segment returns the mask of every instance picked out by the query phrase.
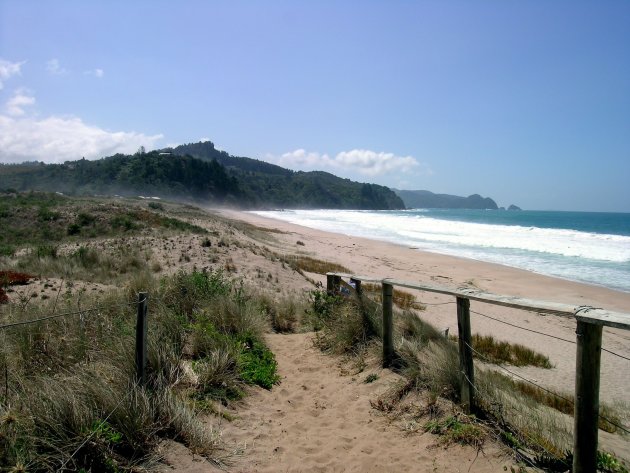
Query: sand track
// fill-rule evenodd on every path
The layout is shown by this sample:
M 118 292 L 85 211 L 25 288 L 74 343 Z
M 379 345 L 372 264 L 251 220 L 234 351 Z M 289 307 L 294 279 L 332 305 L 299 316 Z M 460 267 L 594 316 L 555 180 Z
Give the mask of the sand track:
M 389 370 L 369 369 L 354 376 L 341 374 L 337 358 L 324 355 L 312 345 L 312 334 L 272 335 L 267 335 L 267 342 L 277 357 L 282 382 L 270 391 L 256 389 L 236 410 L 237 419 L 222 426 L 224 441 L 244 447 L 244 453 L 229 470 L 236 472 L 321 472 L 326 471 L 369 472 L 396 471 L 472 472 L 501 471 L 507 460 L 506 455 L 495 446 L 487 445 L 483 454 L 470 447 L 452 446 L 447 449 L 435 446 L 436 438 L 429 434 L 406 434 L 371 407 L 369 402 L 387 389 L 400 378 Z M 380 375 L 375 382 L 367 384 L 364 380 L 370 372 Z

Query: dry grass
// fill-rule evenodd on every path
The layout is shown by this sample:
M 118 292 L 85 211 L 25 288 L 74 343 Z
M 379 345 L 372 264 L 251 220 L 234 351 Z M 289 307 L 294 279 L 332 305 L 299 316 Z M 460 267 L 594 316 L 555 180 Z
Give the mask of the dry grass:
M 231 281 L 219 271 L 210 273 L 180 273 L 159 283 L 146 273 L 136 272 L 126 289 L 100 297 L 84 297 L 79 308 L 75 298 L 63 298 L 56 312 L 73 312 L 82 307 L 100 306 L 99 310 L 16 327 L 0 332 L 0 370 L 7 371 L 9 391 L 0 387 L 0 467 L 9 470 L 28 463 L 33 471 L 57 471 L 65 461 L 70 470 L 115 471 L 149 468 L 157 460 L 155 449 L 160 438 L 171 438 L 182 442 L 194 452 L 216 462 L 222 461 L 226 453 L 215 430 L 201 422 L 188 398 L 225 402 L 242 396 L 247 383 L 265 383 L 266 388 L 275 382 L 275 361 L 260 339 L 266 320 L 259 301 L 237 282 Z M 135 308 L 132 296 L 140 288 L 150 291 L 147 388 L 136 387 L 134 361 Z M 26 307 L 10 304 L 3 309 L 3 322 L 30 320 L 52 311 L 51 303 Z M 184 363 L 192 359 L 197 381 L 185 381 Z
M 500 364 L 506 363 L 515 366 L 533 366 L 548 369 L 554 368 L 548 357 L 520 344 L 515 344 L 503 341 L 499 341 L 490 335 L 484 335 L 474 334 L 472 337 L 472 347 L 483 356 L 482 361 L 487 361 L 491 363 Z M 457 337 L 451 336 L 452 340 L 456 341 Z
M 458 350 L 455 344 L 435 328 L 419 319 L 411 310 L 395 313 L 394 339 L 396 355 L 395 366 L 406 379 L 371 403 L 373 407 L 385 413 L 394 420 L 404 417 L 412 410 L 417 413 L 408 423 L 412 432 L 420 429 L 419 419 L 429 414 L 436 416 L 424 429 L 438 433 L 443 443 L 460 442 L 480 446 L 489 431 L 471 421 L 461 422 L 457 415 L 449 417 L 440 416 L 431 408 L 439 397 L 458 403 L 461 385 Z M 572 414 L 573 405 L 528 384 L 516 382 L 491 370 L 483 370 L 475 369 L 476 388 L 475 393 L 480 413 L 499 437 L 503 438 L 512 449 L 528 451 L 529 458 L 538 457 L 543 462 L 551 458 L 562 462 L 572 445 L 571 424 L 563 413 Z M 346 298 L 333 297 L 317 292 L 312 301 L 312 310 L 319 314 L 321 332 L 317 334 L 317 343 L 322 349 L 337 353 L 352 353 L 353 347 L 365 343 L 367 333 L 374 344 L 380 336 L 380 330 L 370 330 L 375 325 L 371 320 L 380 316 L 380 305 L 366 299 L 362 304 Z M 403 401 L 415 392 L 425 392 L 429 399 L 426 408 L 412 408 Z M 539 358 L 524 350 L 517 349 L 510 345 L 507 350 L 510 362 L 514 362 L 514 353 L 526 352 L 518 359 L 530 362 Z M 619 424 L 619 416 L 610 407 L 603 407 L 602 414 Z M 505 346 L 491 339 L 480 338 L 488 350 Z M 600 428 L 612 432 L 611 425 L 602 421 Z M 372 317 L 364 317 L 369 308 L 373 309 Z
M 415 295 L 406 291 L 394 288 L 393 293 L 393 303 L 401 309 L 406 310 L 414 309 L 419 310 L 423 310 L 426 308 L 417 301 Z M 361 287 L 363 291 L 369 293 L 371 298 L 378 302 L 382 302 L 382 289 L 380 284 L 366 283 L 362 283 Z
M 293 269 L 297 271 L 303 271 L 320 274 L 325 274 L 329 272 L 334 272 L 351 273 L 351 270 L 339 264 L 310 257 L 301 255 L 294 255 L 292 256 L 287 256 L 283 258 L 284 262 L 288 264 Z

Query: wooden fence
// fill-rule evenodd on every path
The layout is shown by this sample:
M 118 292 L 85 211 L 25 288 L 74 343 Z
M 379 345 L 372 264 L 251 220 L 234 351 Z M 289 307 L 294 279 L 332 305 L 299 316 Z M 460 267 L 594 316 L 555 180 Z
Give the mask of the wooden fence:
M 361 282 L 382 284 L 383 346 L 383 367 L 390 367 L 394 356 L 393 333 L 393 287 L 396 286 L 452 296 L 456 298 L 458 330 L 461 385 L 461 402 L 465 411 L 469 412 L 475 408 L 473 355 L 472 348 L 470 314 L 470 300 L 512 308 L 572 318 L 577 321 L 576 335 L 577 339 L 576 373 L 575 386 L 573 473 L 595 472 L 597 463 L 600 372 L 602 333 L 604 325 L 630 331 L 630 314 L 615 312 L 584 306 L 579 306 L 500 295 L 472 289 L 454 289 L 436 285 L 415 283 L 385 278 L 375 278 L 342 273 L 327 273 L 327 289 L 329 293 L 339 292 L 342 278 L 347 278 L 353 283 L 357 294 L 361 294 Z

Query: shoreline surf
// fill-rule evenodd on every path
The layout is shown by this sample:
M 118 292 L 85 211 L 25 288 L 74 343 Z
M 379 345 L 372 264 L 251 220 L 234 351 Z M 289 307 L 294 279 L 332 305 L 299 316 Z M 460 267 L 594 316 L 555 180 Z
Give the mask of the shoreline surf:
M 447 214 L 442 211 L 387 211 L 290 210 L 286 211 L 258 211 L 253 214 L 320 230 L 379 241 L 384 241 L 428 252 L 521 269 L 537 274 L 614 290 L 630 294 L 630 236 L 623 234 L 598 233 L 549 226 L 529 227 L 515 224 L 509 225 L 490 221 L 482 223 L 478 221 L 483 212 L 470 213 L 474 219 L 462 220 L 462 210 Z M 619 226 L 620 232 L 624 232 L 623 227 Z

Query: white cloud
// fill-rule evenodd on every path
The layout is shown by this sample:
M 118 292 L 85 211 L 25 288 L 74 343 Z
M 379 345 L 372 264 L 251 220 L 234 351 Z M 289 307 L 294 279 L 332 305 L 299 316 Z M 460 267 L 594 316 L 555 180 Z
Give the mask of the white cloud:
M 285 153 L 278 159 L 276 160 L 279 165 L 301 169 L 321 169 L 327 167 L 334 167 L 334 163 L 327 154 L 321 154 L 317 152 L 308 152 L 303 149 L 298 149 L 291 152 Z
M 392 153 L 380 152 L 361 149 L 356 149 L 340 152 L 334 157 L 316 152 L 308 152 L 302 148 L 282 154 L 279 158 L 267 157 L 281 165 L 301 170 L 324 169 L 344 169 L 354 171 L 370 176 L 375 176 L 393 172 L 407 172 L 418 167 L 423 168 L 425 173 L 431 174 L 430 168 L 420 163 L 414 158 L 410 156 L 398 156 Z
M 19 62 L 15 63 L 10 62 L 0 58 L 0 90 L 3 89 L 3 82 L 13 76 L 21 74 L 21 67 L 26 61 Z
M 356 149 L 349 151 L 339 153 L 334 160 L 342 167 L 347 168 L 354 168 L 364 174 L 372 176 L 384 174 L 393 171 L 399 171 L 406 172 L 410 171 L 413 167 L 418 166 L 418 162 L 412 156 L 397 156 L 392 153 L 376 152 L 369 150 Z
M 21 88 L 16 90 L 13 96 L 7 101 L 6 106 L 6 111 L 9 115 L 14 116 L 22 116 L 26 114 L 24 107 L 34 105 L 36 100 L 28 90 Z
M 68 74 L 68 70 L 62 67 L 58 59 L 54 58 L 47 61 L 46 65 L 46 69 L 50 74 L 55 75 L 64 75 Z
M 100 68 L 95 68 L 97 69 L 89 70 L 85 71 L 84 74 L 87 75 L 91 75 L 95 77 L 100 79 L 101 78 L 104 76 L 104 70 Z
M 94 159 L 118 153 L 133 153 L 141 146 L 151 150 L 164 135 L 146 135 L 142 133 L 121 131 L 113 132 L 85 123 L 79 117 L 68 117 L 52 116 L 45 118 L 27 115 L 23 107 L 34 104 L 36 98 L 20 89 L 6 104 L 7 115 L 0 115 L 0 163 L 16 163 L 35 160 L 51 163 L 58 163 L 82 158 Z

